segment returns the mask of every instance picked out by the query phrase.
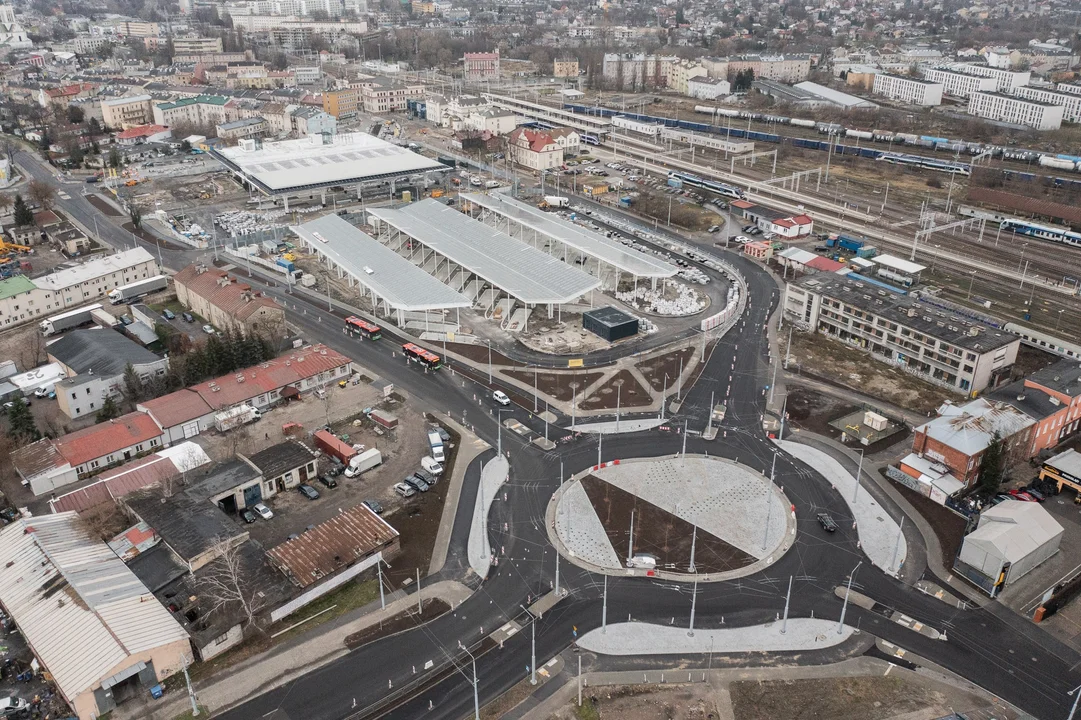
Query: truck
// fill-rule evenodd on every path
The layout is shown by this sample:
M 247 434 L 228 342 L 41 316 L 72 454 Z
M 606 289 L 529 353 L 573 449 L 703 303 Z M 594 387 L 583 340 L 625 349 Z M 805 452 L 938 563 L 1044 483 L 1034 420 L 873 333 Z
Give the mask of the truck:
M 156 291 L 168 288 L 168 277 L 164 275 L 159 275 L 112 289 L 108 295 L 110 302 L 114 305 L 132 301 Z
M 329 456 L 335 458 L 344 465 L 348 466 L 354 457 L 358 455 L 359 451 L 352 446 L 337 437 L 327 430 L 323 429 L 315 432 L 313 436 L 314 442 L 317 448 Z
M 94 311 L 103 309 L 101 304 L 93 304 L 53 316 L 41 321 L 39 326 L 43 336 L 47 337 L 91 322 L 94 318 Z
M 547 195 L 543 197 L 544 207 L 555 208 L 566 208 L 570 206 L 570 201 L 568 197 L 562 196 L 557 196 Z
M 862 240 L 858 239 L 842 234 L 831 234 L 826 242 L 827 247 L 843 249 L 856 254 L 866 243 Z
M 381 452 L 377 448 L 372 448 L 360 453 L 351 459 L 346 468 L 344 475 L 348 478 L 353 478 L 358 476 L 364 472 L 381 464 L 382 460 Z
M 295 265 L 292 261 L 287 259 L 283 257 L 281 257 L 276 260 L 275 264 L 283 268 L 287 271 L 291 273 L 295 271 Z
M 428 438 L 431 451 L 431 457 L 437 462 L 441 464 L 445 462 L 445 453 L 442 439 L 437 431 L 430 431 L 428 434 Z
M 240 405 L 216 414 L 214 418 L 216 429 L 220 432 L 226 432 L 242 425 L 254 422 L 260 418 L 262 414 L 260 410 L 252 406 L 246 405 Z

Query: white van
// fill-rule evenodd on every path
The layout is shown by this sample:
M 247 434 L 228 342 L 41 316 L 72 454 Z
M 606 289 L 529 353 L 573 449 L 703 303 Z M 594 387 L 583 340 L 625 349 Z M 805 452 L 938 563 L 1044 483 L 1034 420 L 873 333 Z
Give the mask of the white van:
M 421 459 L 421 465 L 424 470 L 433 475 L 437 476 L 443 473 L 443 466 L 432 457 L 426 456 Z
M 626 561 L 627 568 L 635 568 L 651 570 L 656 568 L 657 563 L 657 559 L 653 556 L 646 554 L 637 554 Z

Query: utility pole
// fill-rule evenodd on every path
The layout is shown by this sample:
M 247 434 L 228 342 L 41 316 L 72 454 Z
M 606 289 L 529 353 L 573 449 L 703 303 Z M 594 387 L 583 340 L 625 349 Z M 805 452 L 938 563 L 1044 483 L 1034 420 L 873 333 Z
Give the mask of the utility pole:
M 608 576 L 604 575 L 604 584 L 602 604 L 602 634 L 606 634 L 607 630 L 606 628 L 607 608 L 607 592 Z
M 633 508 L 631 512 L 629 532 L 628 559 L 629 561 L 634 555 L 633 549 L 634 531 L 634 511 Z
M 530 683 L 533 685 L 537 685 L 536 672 L 536 632 L 535 634 L 536 628 L 537 617 L 532 614 L 524 605 L 520 605 L 531 619 L 532 636 L 531 657 L 531 661 L 530 665 L 531 675 Z
M 1069 715 L 1067 720 L 1074 720 L 1075 713 L 1078 707 L 1078 701 L 1081 700 L 1081 692 L 1078 691 L 1081 690 L 1081 686 L 1079 686 L 1073 690 L 1069 691 L 1068 694 L 1074 696 L 1074 701 Z
M 478 680 L 475 656 L 459 641 L 459 648 L 463 650 L 470 658 L 472 662 L 473 676 L 473 688 L 475 711 L 475 720 L 480 720 L 479 708 Z
M 417 589 L 418 611 L 418 615 L 422 615 L 422 603 L 421 592 L 420 575 L 419 566 L 416 570 L 417 582 Z
M 697 589 L 698 579 L 696 573 L 694 580 L 692 595 L 692 602 L 688 634 L 689 638 L 694 636 L 694 621 L 696 605 Z
M 383 584 L 382 579 L 381 566 L 383 562 L 381 558 L 377 563 L 377 568 L 378 580 L 380 595 L 381 609 L 385 611 L 385 600 Z
M 196 693 L 191 683 L 187 667 L 185 664 L 184 669 L 184 675 L 187 686 L 188 694 L 192 709 L 191 713 L 194 718 L 200 715 L 200 711 L 198 706 Z
M 787 622 L 789 611 L 790 600 L 793 578 L 791 575 L 786 596 L 786 600 L 782 625 L 781 634 L 786 634 Z
M 856 477 L 856 486 L 853 497 L 853 504 L 855 504 L 859 492 L 861 479 L 862 469 L 862 464 L 864 456 L 864 450 L 865 449 L 861 448 L 861 454 L 858 466 Z
M 697 527 L 695 523 L 693 527 L 692 536 L 692 544 L 690 554 L 690 559 L 688 571 L 692 573 L 696 573 L 695 559 L 696 541 Z
M 843 605 L 838 626 L 837 635 L 843 634 L 844 621 L 852 583 L 855 573 L 862 564 L 862 561 L 860 561 L 849 576 Z

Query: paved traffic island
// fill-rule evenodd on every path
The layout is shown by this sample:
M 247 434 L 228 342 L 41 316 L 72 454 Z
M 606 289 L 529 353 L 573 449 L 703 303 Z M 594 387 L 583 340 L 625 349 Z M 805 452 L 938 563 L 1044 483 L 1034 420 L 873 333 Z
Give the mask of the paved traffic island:
M 547 510 L 549 534 L 554 546 L 568 560 L 589 570 L 608 574 L 654 576 L 677 580 L 721 581 L 757 573 L 780 558 L 795 539 L 795 521 L 789 501 L 775 485 L 753 470 L 723 458 L 687 455 L 617 461 L 592 468 L 572 478 L 553 497 Z

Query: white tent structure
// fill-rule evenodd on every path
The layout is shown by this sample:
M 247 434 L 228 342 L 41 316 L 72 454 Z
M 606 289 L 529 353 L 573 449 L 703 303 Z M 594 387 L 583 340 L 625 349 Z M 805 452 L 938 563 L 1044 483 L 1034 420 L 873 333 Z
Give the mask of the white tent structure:
M 1004 572 L 1006 585 L 1018 579 L 1058 552 L 1063 530 L 1062 526 L 1039 503 L 1010 500 L 982 512 L 977 529 L 964 538 L 959 559 L 994 581 Z

